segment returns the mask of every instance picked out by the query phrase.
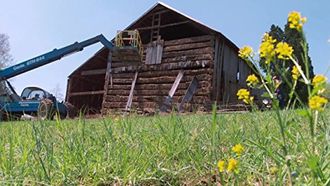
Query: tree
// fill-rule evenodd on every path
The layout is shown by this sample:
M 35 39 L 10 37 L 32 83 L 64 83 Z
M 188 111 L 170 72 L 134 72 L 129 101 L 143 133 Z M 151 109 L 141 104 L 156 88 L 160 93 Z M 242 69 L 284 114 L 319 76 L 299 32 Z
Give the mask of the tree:
M 12 61 L 12 57 L 9 52 L 10 52 L 10 50 L 9 37 L 5 34 L 0 34 L 0 68 L 4 68 L 6 66 Z
M 51 92 L 58 100 L 63 101 L 64 101 L 64 94 L 62 92 L 62 88 L 61 90 L 60 84 L 56 84 L 56 87 L 51 90 Z
M 294 29 L 290 29 L 287 23 L 284 30 L 284 32 L 280 27 L 272 24 L 269 33 L 269 35 L 273 37 L 276 41 L 275 45 L 280 42 L 286 42 L 293 47 L 294 51 L 293 53 L 302 69 L 308 75 L 311 80 L 314 76 L 313 68 L 311 59 L 308 54 L 308 46 L 302 46 L 302 43 L 308 43 L 302 41 L 306 41 L 302 31 L 300 32 Z M 282 94 L 283 100 L 286 106 L 288 103 L 288 96 L 290 93 L 294 81 L 291 75 L 291 71 L 294 65 L 290 60 L 279 60 L 272 63 L 269 67 L 271 69 L 268 69 L 271 75 L 281 78 L 282 83 L 280 87 Z M 307 104 L 308 100 L 308 88 L 306 84 L 302 82 L 298 81 L 295 89 L 296 97 L 300 100 L 302 104 Z M 260 65 L 263 71 L 266 72 L 267 65 L 265 65 L 265 60 L 262 59 L 260 62 Z M 308 59 L 305 66 L 304 58 Z
M 0 69 L 4 68 L 5 67 L 12 61 L 12 57 L 9 52 L 10 52 L 9 37 L 5 34 L 1 34 L 0 32 Z M 6 82 L 1 81 L 0 84 L 0 93 L 2 93 L 4 91 L 5 83 Z

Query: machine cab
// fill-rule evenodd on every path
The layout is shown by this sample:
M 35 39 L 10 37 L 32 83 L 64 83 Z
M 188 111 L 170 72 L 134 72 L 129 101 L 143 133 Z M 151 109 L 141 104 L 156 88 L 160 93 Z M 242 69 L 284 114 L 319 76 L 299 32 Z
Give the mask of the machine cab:
M 27 87 L 22 91 L 21 98 L 24 100 L 35 100 L 40 101 L 42 99 L 51 97 L 51 94 L 42 89 L 38 87 Z

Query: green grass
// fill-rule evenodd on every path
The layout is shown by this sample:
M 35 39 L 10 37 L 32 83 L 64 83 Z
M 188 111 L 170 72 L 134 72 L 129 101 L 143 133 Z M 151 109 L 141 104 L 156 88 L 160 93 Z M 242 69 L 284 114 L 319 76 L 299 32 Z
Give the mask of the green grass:
M 1 122 L 0 127 L 0 184 L 32 184 L 61 185 L 120 184 L 149 185 L 214 184 L 221 181 L 226 184 L 239 183 L 238 185 L 252 185 L 258 183 L 276 185 L 281 185 L 287 183 L 285 159 L 290 158 L 293 182 L 299 185 L 303 183 L 311 184 L 316 183 L 325 183 L 330 177 L 330 145 L 330 129 L 329 125 L 330 111 L 328 110 L 320 115 L 320 121 L 317 127 L 317 145 L 313 148 L 309 131 L 309 121 L 295 111 L 281 112 L 283 118 L 288 120 L 288 157 L 282 157 L 281 135 L 274 112 L 265 112 L 226 114 L 213 115 L 209 114 L 155 116 L 149 117 L 131 116 L 114 120 L 110 118 L 86 120 L 82 119 L 57 121 Z M 217 169 L 217 161 L 221 159 L 226 160 L 232 156 L 239 160 L 239 173 L 219 173 Z M 313 182 L 312 178 L 317 170 L 313 168 L 315 162 L 321 166 L 324 179 Z M 231 150 L 232 146 L 239 143 L 246 149 L 241 157 L 236 157 Z M 305 153 L 307 149 L 314 149 L 320 155 L 312 158 Z

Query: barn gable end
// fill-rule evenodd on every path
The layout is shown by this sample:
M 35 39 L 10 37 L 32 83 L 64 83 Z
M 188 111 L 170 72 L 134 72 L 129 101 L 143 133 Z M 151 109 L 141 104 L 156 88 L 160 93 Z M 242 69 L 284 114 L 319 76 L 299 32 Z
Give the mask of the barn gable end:
M 189 102 L 182 105 L 185 110 L 206 109 L 211 109 L 211 105 L 215 100 L 220 105 L 237 103 L 236 93 L 238 88 L 243 86 L 245 80 L 250 71 L 247 65 L 239 62 L 240 60 L 237 56 L 238 48 L 228 39 L 220 33 L 162 3 L 157 4 L 124 30 L 139 30 L 143 46 L 143 58 L 138 58 L 134 52 L 130 51 L 123 52 L 119 50 L 110 51 L 104 47 L 70 75 L 68 81 L 67 96 L 66 100 L 80 109 L 85 108 L 91 113 L 107 113 L 114 110 L 120 111 L 124 109 L 131 108 L 138 110 L 154 110 L 161 109 L 169 102 L 176 107 L 183 99 Z M 171 107 L 164 107 L 170 110 Z

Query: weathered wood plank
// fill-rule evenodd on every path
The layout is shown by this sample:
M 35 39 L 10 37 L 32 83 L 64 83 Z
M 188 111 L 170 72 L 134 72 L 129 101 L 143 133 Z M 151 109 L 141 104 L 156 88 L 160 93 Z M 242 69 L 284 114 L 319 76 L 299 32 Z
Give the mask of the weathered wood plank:
M 138 71 L 141 72 L 148 71 L 167 70 L 184 69 L 188 69 L 205 68 L 212 67 L 213 64 L 214 63 L 208 60 L 202 60 L 200 61 L 196 61 L 194 62 L 190 61 L 184 62 L 170 63 L 166 63 L 158 65 L 142 65 L 138 67 L 136 66 L 121 67 L 115 68 L 112 69 L 113 73 L 132 72 Z
M 162 57 L 163 53 L 163 48 L 164 40 L 159 40 L 161 41 L 157 41 L 156 52 L 157 56 L 156 54 L 156 59 L 155 64 L 161 64 Z
M 97 91 L 91 91 L 77 92 L 72 92 L 71 91 L 70 96 L 76 96 L 89 95 L 93 95 L 104 94 L 105 91 L 104 90 L 101 90 Z
M 212 47 L 212 41 L 205 41 L 207 42 L 196 43 L 182 44 L 178 45 L 166 46 L 164 49 L 165 54 L 167 52 L 177 51 L 188 50 L 202 48 L 208 47 Z
M 138 83 L 140 84 L 149 83 L 153 83 L 157 82 L 158 83 L 171 82 L 173 83 L 176 79 L 176 77 L 172 76 L 160 76 L 162 77 L 158 77 L 142 78 L 142 77 L 138 79 Z M 211 79 L 212 77 L 211 75 L 207 74 L 201 74 L 196 76 L 197 79 L 203 81 L 207 81 Z M 190 82 L 195 77 L 193 76 L 184 75 L 186 76 L 182 77 L 181 82 L 185 82 L 189 81 Z
M 162 63 L 180 62 L 191 61 L 209 60 L 212 61 L 213 59 L 213 54 L 209 53 L 210 54 L 206 53 L 208 54 L 202 54 L 196 55 L 194 54 L 190 55 L 178 56 L 166 58 L 163 57 L 162 59 Z
M 127 111 L 129 111 L 131 107 L 133 94 L 137 78 L 138 74 L 138 72 L 136 72 L 132 83 L 130 92 L 127 102 L 125 109 Z
M 161 76 L 159 77 L 142 78 L 140 77 L 138 78 L 137 83 L 138 85 L 143 84 L 172 84 L 175 80 L 176 77 L 170 76 Z M 113 85 L 130 85 L 133 79 L 131 78 L 114 78 L 113 81 Z M 201 75 L 196 75 L 196 78 L 200 81 L 207 81 L 211 82 L 212 78 L 212 76 L 208 74 L 199 74 Z M 184 76 L 181 81 L 181 83 L 184 83 L 192 81 L 193 77 L 194 76 Z
M 176 45 L 183 44 L 198 42 L 211 40 L 215 37 L 210 35 L 206 35 L 204 36 L 200 36 L 188 38 L 180 39 L 175 40 L 165 41 L 164 46 Z
M 134 96 L 132 103 L 132 108 L 151 108 L 158 109 L 164 97 L 160 96 Z M 105 107 L 108 109 L 115 109 L 119 108 L 123 109 L 125 106 L 127 98 L 127 96 L 107 96 L 106 98 L 106 102 Z M 196 95 L 195 94 L 191 101 L 191 105 L 203 105 L 207 106 L 212 104 L 212 102 L 209 97 L 208 95 L 204 96 Z M 177 102 L 180 100 L 180 96 L 174 96 L 173 98 L 173 102 Z M 187 102 L 185 105 L 186 106 Z
M 109 50 L 107 60 L 107 64 L 105 78 L 104 83 L 103 94 L 103 98 L 102 105 L 105 103 L 105 99 L 104 99 L 107 94 L 108 89 L 109 87 L 108 85 L 112 86 L 113 85 L 112 78 L 112 57 L 113 51 L 111 50 Z M 101 113 L 104 113 L 105 111 L 101 105 Z
M 113 84 L 125 84 L 130 85 L 132 83 L 132 79 L 127 79 L 129 78 L 125 79 L 121 79 L 115 78 L 113 80 Z
M 148 47 L 144 50 L 146 51 L 145 64 L 152 64 L 152 59 L 153 51 L 153 47 L 151 46 L 149 47 Z
M 125 62 L 119 62 L 121 63 L 116 62 L 118 63 L 113 63 L 112 66 L 114 68 L 120 67 L 131 66 L 138 66 L 142 64 L 143 63 L 137 62 L 132 62 L 126 61 L 128 62 L 123 61 Z
M 158 104 L 154 102 L 143 102 L 145 103 L 132 102 L 132 106 L 130 107 L 135 108 L 157 108 L 158 106 Z M 126 102 L 107 102 L 104 104 L 104 108 L 109 108 L 114 109 L 118 108 L 123 109 L 125 108 Z
M 183 106 L 185 103 L 189 103 L 193 97 L 197 90 L 198 86 L 198 80 L 195 78 L 194 77 L 188 88 L 186 91 L 186 92 L 183 98 L 178 107 L 179 112 L 182 112 L 183 110 Z
M 206 53 L 213 54 L 214 50 L 214 48 L 212 47 L 203 47 L 205 48 L 195 49 L 180 51 L 166 52 L 163 54 L 163 58 L 175 57 L 180 56 L 191 55 L 208 54 Z
M 129 62 L 140 62 L 141 60 L 141 58 L 137 56 L 125 56 L 119 57 L 121 56 L 115 56 L 114 58 L 113 56 L 113 61 L 116 62 L 128 61 Z
M 145 30 L 149 30 L 159 28 L 163 28 L 176 26 L 188 23 L 191 21 L 180 21 L 182 22 L 178 22 L 166 24 L 158 26 L 152 26 L 144 27 L 136 28 L 140 31 Z
M 140 96 L 135 96 L 132 98 L 132 102 L 157 102 L 157 104 L 160 100 L 160 97 L 156 96 L 144 96 L 138 95 Z M 126 102 L 128 98 L 128 96 L 121 96 L 107 95 L 105 99 L 108 102 Z
M 180 82 L 183 76 L 183 71 L 180 71 L 177 76 L 170 90 L 168 95 L 171 97 L 173 97 L 174 94 L 176 90 L 177 89 Z
M 168 95 L 168 90 L 134 90 L 133 94 L 137 96 L 151 95 L 164 96 Z M 108 90 L 108 94 L 106 95 L 116 95 L 125 96 L 129 95 L 130 91 L 128 90 Z M 209 95 L 209 89 L 201 88 L 197 90 L 196 95 Z M 181 96 L 185 95 L 185 89 L 181 89 L 183 90 L 177 90 L 174 95 Z
M 170 90 L 172 86 L 172 84 L 171 83 L 165 84 L 161 83 L 163 84 L 150 83 L 152 84 L 138 84 L 138 82 L 135 86 L 135 90 L 152 90 L 163 89 Z M 116 90 L 130 90 L 131 86 L 129 85 L 118 85 L 114 84 L 111 88 L 111 89 Z M 211 82 L 207 81 L 200 81 L 199 83 L 199 87 L 207 88 L 211 88 Z M 190 83 L 191 82 L 182 82 L 178 85 L 178 89 L 187 89 Z
M 176 76 L 181 70 L 181 69 L 179 70 L 161 70 L 147 71 L 139 72 L 139 77 L 151 77 L 170 76 Z M 184 73 L 187 75 L 195 75 L 206 74 L 210 74 L 212 73 L 212 69 L 208 68 L 199 68 L 201 69 L 184 70 Z M 119 73 L 113 74 L 113 77 L 116 78 L 130 78 L 134 76 L 134 72 L 131 72 L 127 73 Z
M 106 69 L 94 69 L 92 70 L 87 70 L 81 71 L 81 74 L 82 76 L 95 75 L 105 74 L 106 73 Z

